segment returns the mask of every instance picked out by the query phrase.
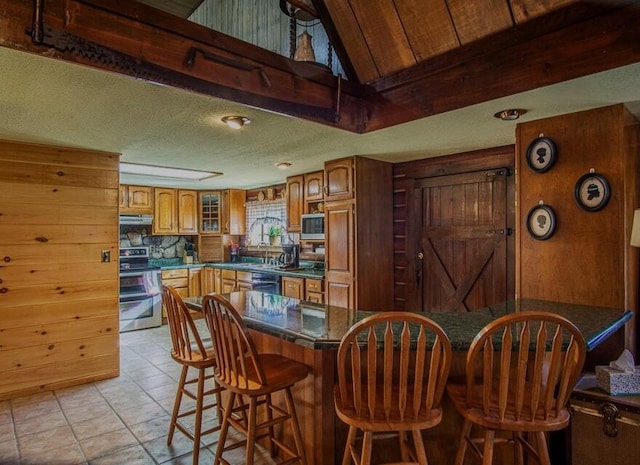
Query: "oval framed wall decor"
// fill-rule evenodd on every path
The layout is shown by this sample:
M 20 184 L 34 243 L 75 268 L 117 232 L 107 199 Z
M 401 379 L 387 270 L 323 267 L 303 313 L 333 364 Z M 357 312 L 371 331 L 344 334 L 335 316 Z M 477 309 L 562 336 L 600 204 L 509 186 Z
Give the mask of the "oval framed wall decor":
M 591 170 L 590 172 L 580 177 L 575 186 L 574 192 L 576 201 L 581 208 L 587 211 L 592 212 L 598 211 L 604 208 L 610 199 L 611 191 L 609 183 L 604 176 Z
M 551 207 L 543 204 L 540 204 L 532 207 L 527 216 L 526 222 L 527 230 L 532 237 L 537 240 L 547 240 L 554 234 L 557 224 L 555 213 Z
M 539 173 L 543 173 L 551 169 L 555 163 L 557 158 L 557 149 L 553 140 L 547 137 L 541 136 L 533 140 L 528 146 L 526 154 L 526 161 L 529 168 L 533 171 Z

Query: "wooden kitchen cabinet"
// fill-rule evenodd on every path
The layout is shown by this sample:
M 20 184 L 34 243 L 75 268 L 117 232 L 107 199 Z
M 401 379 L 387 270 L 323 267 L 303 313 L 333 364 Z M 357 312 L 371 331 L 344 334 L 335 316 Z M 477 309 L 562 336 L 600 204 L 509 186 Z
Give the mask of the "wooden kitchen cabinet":
M 183 190 L 177 190 L 178 204 L 177 212 L 178 216 L 178 234 L 189 235 L 198 235 L 198 195 L 197 191 Z
M 236 291 L 236 270 L 221 269 L 221 293 L 228 293 Z
M 205 295 L 214 292 L 219 293 L 221 288 L 221 270 L 216 268 L 204 267 L 202 270 L 202 284 L 201 295 Z
M 323 288 L 323 283 L 322 279 L 315 279 L 305 278 L 305 295 L 304 299 L 311 302 L 318 303 L 324 303 Z
M 329 195 L 325 191 L 325 269 L 324 296 L 326 304 L 364 310 L 391 310 L 393 306 L 393 254 L 392 169 L 391 164 L 361 157 L 352 157 L 348 159 L 327 162 L 325 173 Z
M 319 213 L 323 212 L 324 202 L 324 193 L 323 189 L 324 181 L 324 172 L 322 171 L 315 172 L 304 174 L 304 213 Z
M 162 278 L 162 285 L 172 286 L 181 296 L 185 297 L 189 296 L 189 268 L 178 268 L 176 269 L 162 270 L 161 274 Z
M 154 235 L 168 235 L 177 233 L 177 210 L 176 189 L 154 188 L 154 206 L 152 230 Z
M 225 269 L 221 269 L 221 293 L 227 293 L 242 290 L 252 290 L 252 272 L 240 271 Z
M 304 300 L 304 278 L 299 278 L 284 276 L 282 279 L 282 290 L 281 292 L 283 296 L 294 298 L 300 300 Z
M 324 170 L 303 174 L 304 192 L 304 200 L 305 204 L 312 202 L 324 201 L 324 192 L 323 188 L 324 184 Z
M 236 284 L 237 290 L 252 290 L 252 273 L 244 271 L 236 271 Z
M 221 229 L 223 234 L 238 235 L 242 235 L 246 233 L 246 191 L 238 189 L 227 189 L 221 192 Z
M 153 204 L 154 188 L 149 186 L 121 185 L 119 187 L 119 212 L 125 214 L 153 214 Z
M 202 288 L 203 272 L 203 268 L 188 268 L 188 280 L 189 296 L 197 296 L 202 295 Z
M 303 184 L 304 180 L 303 175 L 287 177 L 286 187 L 287 205 L 287 232 L 301 232 L 301 216 L 304 210 L 304 197 Z
M 324 201 L 333 201 L 337 200 L 350 199 L 354 197 L 355 187 L 355 178 L 354 174 L 355 162 L 355 157 L 346 158 L 330 161 L 325 163 L 324 168 Z
M 246 233 L 246 191 L 238 189 L 229 189 L 220 191 L 199 192 L 199 214 L 200 218 L 199 227 L 200 234 L 216 235 L 223 234 L 241 235 Z
M 179 268 L 177 269 L 162 270 L 161 275 L 163 285 L 172 286 L 180 296 L 184 298 L 189 296 L 189 268 Z M 162 313 L 164 321 L 166 318 L 166 309 L 163 302 Z
M 175 235 L 180 234 L 193 235 L 197 235 L 197 222 L 198 214 L 197 191 L 180 190 L 165 188 L 154 188 L 154 206 L 153 213 L 154 215 L 152 229 L 154 235 Z

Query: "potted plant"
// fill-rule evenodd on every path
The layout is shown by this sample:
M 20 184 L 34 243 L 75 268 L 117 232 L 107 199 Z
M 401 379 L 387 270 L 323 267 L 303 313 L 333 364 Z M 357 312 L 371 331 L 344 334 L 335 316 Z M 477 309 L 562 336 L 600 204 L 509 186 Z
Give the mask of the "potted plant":
M 270 244 L 273 245 L 280 245 L 281 241 L 282 231 L 283 233 L 282 226 L 280 225 L 271 225 L 268 231 L 268 235 L 270 239 Z

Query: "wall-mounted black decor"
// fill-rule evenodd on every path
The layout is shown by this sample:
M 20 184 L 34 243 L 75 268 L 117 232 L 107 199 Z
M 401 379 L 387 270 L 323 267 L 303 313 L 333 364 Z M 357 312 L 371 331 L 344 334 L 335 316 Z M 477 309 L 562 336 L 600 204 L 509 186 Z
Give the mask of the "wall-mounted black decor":
M 555 143 L 549 138 L 541 135 L 529 144 L 526 155 L 527 164 L 531 170 L 542 174 L 552 168 L 557 158 L 557 149 Z
M 534 206 L 528 213 L 526 221 L 527 230 L 534 239 L 539 240 L 545 240 L 551 237 L 555 232 L 557 223 L 554 210 L 550 207 L 541 203 L 541 204 Z
M 611 195 L 610 186 L 607 180 L 603 175 L 595 173 L 593 169 L 590 172 L 582 176 L 577 182 L 575 186 L 575 199 L 580 207 L 587 211 L 594 212 L 603 209 L 607 204 Z

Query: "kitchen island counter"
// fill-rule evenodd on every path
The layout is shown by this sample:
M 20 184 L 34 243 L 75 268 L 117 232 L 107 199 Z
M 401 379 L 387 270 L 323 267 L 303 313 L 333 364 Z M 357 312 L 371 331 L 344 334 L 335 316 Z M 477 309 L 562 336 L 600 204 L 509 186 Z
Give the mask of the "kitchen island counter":
M 249 328 L 315 349 L 337 349 L 342 337 L 354 323 L 374 313 L 369 311 L 360 311 L 327 305 L 303 301 L 291 298 L 254 291 L 224 294 L 241 314 Z M 559 314 L 569 319 L 579 328 L 586 340 L 588 350 L 592 350 L 631 319 L 632 311 L 599 307 L 552 302 L 530 299 L 520 299 L 502 303 L 465 313 L 423 313 L 441 325 L 451 340 L 454 351 L 466 351 L 476 334 L 488 323 L 505 314 L 528 310 L 544 311 Z M 185 298 L 185 303 L 192 309 L 201 310 L 202 296 Z
M 254 291 L 223 294 L 241 314 L 260 352 L 281 354 L 310 366 L 310 375 L 294 387 L 293 392 L 310 465 L 332 465 L 340 463 L 347 431 L 346 425 L 339 421 L 334 411 L 333 396 L 336 368 L 336 350 L 343 335 L 356 322 L 373 313 L 325 305 Z M 466 351 L 478 331 L 491 321 L 506 313 L 528 310 L 548 311 L 562 315 L 573 321 L 582 332 L 590 351 L 621 327 L 631 318 L 631 312 L 623 310 L 531 300 L 517 300 L 465 313 L 426 313 L 429 317 L 441 325 L 452 341 L 454 352 L 451 376 L 463 375 Z M 462 422 L 446 395 L 443 401 L 443 420 L 441 424 L 425 432 L 424 437 L 430 463 L 453 463 Z M 374 446 L 374 463 L 397 461 L 397 439 L 387 439 L 381 448 Z M 494 464 L 512 464 L 513 458 L 505 448 L 506 456 L 501 455 L 503 451 L 496 451 Z M 186 297 L 185 302 L 190 309 L 201 310 L 202 297 Z

